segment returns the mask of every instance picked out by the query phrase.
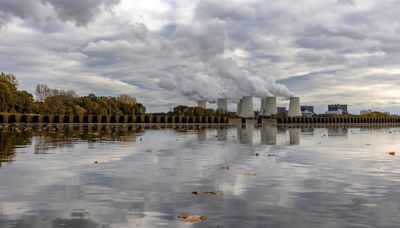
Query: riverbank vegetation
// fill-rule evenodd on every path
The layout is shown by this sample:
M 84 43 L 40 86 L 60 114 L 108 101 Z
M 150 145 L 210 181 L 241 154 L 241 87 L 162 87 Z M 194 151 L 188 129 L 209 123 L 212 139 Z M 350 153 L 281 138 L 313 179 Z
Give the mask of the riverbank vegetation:
M 33 95 L 26 91 L 18 90 L 18 81 L 13 74 L 0 73 L 0 113 L 16 113 L 39 114 L 62 115 L 140 115 L 145 114 L 146 110 L 145 106 L 137 102 L 136 98 L 128 95 L 119 95 L 118 97 L 104 96 L 97 96 L 93 94 L 90 94 L 86 96 L 78 96 L 74 90 L 59 90 L 51 88 L 44 84 L 37 85 L 35 90 L 36 100 L 35 100 Z

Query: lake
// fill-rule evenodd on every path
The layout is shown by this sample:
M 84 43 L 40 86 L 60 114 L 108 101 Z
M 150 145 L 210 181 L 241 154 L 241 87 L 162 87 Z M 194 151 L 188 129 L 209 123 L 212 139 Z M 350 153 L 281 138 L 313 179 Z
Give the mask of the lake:
M 62 227 L 216 227 L 400 227 L 400 221 L 400 127 L 367 128 L 337 126 L 326 128 L 300 128 L 269 125 L 256 126 L 248 124 L 241 126 L 223 126 L 177 130 L 172 128 L 158 129 L 151 128 L 129 133 L 110 132 L 54 131 L 11 133 L 0 133 L 0 227 L 31 227 L 35 228 Z M 177 215 L 182 214 L 207 216 L 205 220 L 193 225 L 185 224 Z M 199 194 L 203 192 L 213 192 L 217 194 Z

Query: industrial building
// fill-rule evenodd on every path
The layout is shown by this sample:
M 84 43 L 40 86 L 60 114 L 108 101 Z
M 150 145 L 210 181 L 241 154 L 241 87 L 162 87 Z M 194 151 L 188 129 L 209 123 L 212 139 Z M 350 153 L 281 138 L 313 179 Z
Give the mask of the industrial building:
M 337 115 L 348 114 L 348 112 L 347 105 L 341 104 L 330 104 L 332 105 L 328 105 L 328 111 L 324 114 L 332 114 Z
M 301 106 L 301 110 L 303 118 L 304 117 L 312 117 L 316 115 L 314 111 L 314 106 L 309 106 L 305 105 L 307 106 Z
M 277 112 L 282 115 L 286 115 L 287 113 L 287 108 L 285 107 L 277 107 Z

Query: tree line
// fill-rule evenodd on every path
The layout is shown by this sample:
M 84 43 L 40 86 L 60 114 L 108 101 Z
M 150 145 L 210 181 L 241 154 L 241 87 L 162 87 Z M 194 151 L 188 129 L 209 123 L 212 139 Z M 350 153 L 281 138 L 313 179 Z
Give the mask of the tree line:
M 59 90 L 51 88 L 44 84 L 38 84 L 35 89 L 36 101 L 33 96 L 33 95 L 26 91 L 22 90 L 18 90 L 18 81 L 15 75 L 11 74 L 2 73 L 0 75 L 0 112 L 5 113 L 18 113 L 35 114 L 58 115 L 140 115 L 145 114 L 146 110 L 145 106 L 137 102 L 136 98 L 128 95 L 119 95 L 118 97 L 104 96 L 97 96 L 94 94 L 90 94 L 86 96 L 78 96 L 74 90 Z

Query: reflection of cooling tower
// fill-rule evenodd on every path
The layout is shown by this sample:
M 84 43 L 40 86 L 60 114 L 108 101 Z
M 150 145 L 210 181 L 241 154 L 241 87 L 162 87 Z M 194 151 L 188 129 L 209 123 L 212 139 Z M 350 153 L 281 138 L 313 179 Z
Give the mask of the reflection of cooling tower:
M 241 116 L 241 109 L 242 103 L 242 99 L 240 99 L 237 105 L 237 116 Z
M 300 139 L 301 129 L 299 128 L 289 128 L 289 135 L 290 141 L 290 145 L 299 145 L 300 143 Z
M 245 125 L 239 125 L 237 126 L 238 134 L 237 134 L 240 141 L 246 144 L 252 144 L 253 135 L 254 127 L 254 122 L 252 121 L 246 121 Z
M 226 128 L 220 128 L 222 129 L 217 129 L 217 140 L 220 141 L 227 141 L 228 129 Z
M 267 124 L 263 124 L 261 128 L 261 144 L 268 145 L 276 145 L 277 131 L 277 126 L 275 125 Z
M 198 107 L 200 107 L 206 109 L 206 101 L 198 101 Z
M 254 118 L 253 103 L 253 97 L 249 96 L 245 97 L 243 97 L 241 104 L 241 116 L 244 118 Z
M 288 114 L 289 117 L 295 117 L 302 116 L 300 104 L 300 98 L 298 97 L 291 97 L 290 100 L 290 102 Z
M 207 139 L 206 130 L 207 129 L 201 128 L 198 130 L 198 134 L 197 137 L 198 135 L 198 140 L 201 141 L 205 141 Z
M 218 99 L 217 104 L 217 110 L 221 112 L 227 112 L 228 110 L 228 100 L 226 99 Z

